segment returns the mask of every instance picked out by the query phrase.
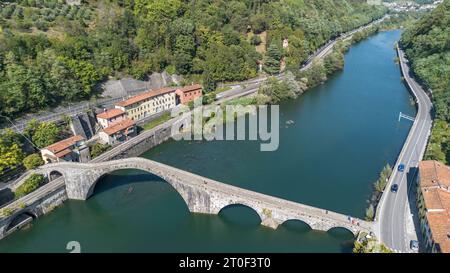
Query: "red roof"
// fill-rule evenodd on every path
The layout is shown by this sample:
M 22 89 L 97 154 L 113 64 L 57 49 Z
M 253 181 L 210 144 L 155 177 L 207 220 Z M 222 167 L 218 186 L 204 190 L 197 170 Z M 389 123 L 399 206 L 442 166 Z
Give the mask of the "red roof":
M 74 145 L 79 141 L 84 140 L 84 138 L 83 137 L 79 135 L 75 135 L 75 136 L 62 140 L 51 145 L 45 148 L 55 154 L 60 152 L 64 150 L 69 148 Z
M 97 114 L 97 118 L 106 119 L 115 118 L 113 117 L 119 116 L 124 114 L 124 111 L 120 109 L 116 108 L 112 109 L 110 109 L 103 112 L 99 114 Z
M 449 167 L 444 164 L 434 160 L 427 160 L 425 161 L 421 161 L 419 164 L 420 180 L 420 184 L 422 187 L 439 186 L 446 188 L 450 188 L 450 171 Z
M 437 161 L 431 160 L 419 162 L 420 184 L 421 190 L 423 197 L 426 210 L 426 216 L 433 240 L 439 247 L 440 252 L 446 253 L 450 253 L 450 182 L 450 171 L 449 167 Z
M 106 134 L 111 135 L 112 135 L 118 132 L 126 129 L 132 126 L 134 126 L 135 122 L 133 120 L 129 119 L 125 119 L 120 121 L 112 123 L 111 126 L 108 127 L 103 130 Z
M 194 90 L 202 89 L 202 85 L 198 84 L 194 84 L 194 85 L 187 86 L 177 89 L 184 93 L 187 92 L 196 91 Z
M 165 87 L 160 89 L 152 90 L 148 91 L 138 95 L 132 97 L 126 100 L 117 103 L 116 105 L 119 106 L 125 107 L 145 100 L 159 95 L 168 93 L 173 92 L 177 89 L 173 87 Z
M 70 153 L 71 153 L 71 150 L 70 149 L 67 149 L 63 150 L 55 154 L 55 155 L 57 158 L 61 158 Z

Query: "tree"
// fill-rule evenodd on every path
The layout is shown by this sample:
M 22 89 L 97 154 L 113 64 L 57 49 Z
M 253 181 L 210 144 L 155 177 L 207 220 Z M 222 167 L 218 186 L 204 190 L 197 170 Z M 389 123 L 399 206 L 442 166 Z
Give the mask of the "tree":
M 322 83 L 327 79 L 325 67 L 324 68 L 323 62 L 319 61 L 320 62 L 313 63 L 311 67 L 307 70 L 305 72 L 301 72 L 299 76 L 297 77 L 300 79 L 304 77 L 307 79 L 307 84 L 308 88 L 310 88 L 318 85 Z
M 4 113 L 10 116 L 14 115 L 17 113 L 26 109 L 27 103 L 26 87 L 27 83 L 27 71 L 25 67 L 19 64 L 15 56 L 12 52 L 8 52 L 5 58 L 5 63 L 6 67 L 5 72 L 5 79 L 0 86 L 1 95 L 3 100 L 6 107 L 3 110 Z
M 30 120 L 25 127 L 24 132 L 23 132 L 25 136 L 29 139 L 33 139 L 32 138 L 37 129 L 39 125 L 40 124 L 38 120 L 33 118 L 33 119 Z
M 101 77 L 95 68 L 94 65 L 88 62 L 73 59 L 63 58 L 58 59 L 63 62 L 68 68 L 71 72 L 71 78 L 80 83 L 84 94 L 81 94 L 81 98 L 88 98 L 92 94 L 95 84 L 101 80 Z
M 376 238 L 372 236 L 368 236 L 367 234 L 363 232 L 358 237 L 354 244 L 353 253 L 393 253 L 393 251 L 388 248 L 383 244 L 379 242 Z
M 7 146 L 2 143 L 0 143 L 0 174 L 2 174 L 6 172 L 4 171 L 11 170 L 17 168 L 20 164 L 24 156 L 22 151 L 18 144 L 15 143 L 9 146 Z
M 60 135 L 60 130 L 56 125 L 56 124 L 48 122 L 44 122 L 39 124 L 34 133 L 32 137 L 32 141 L 34 142 L 37 147 L 43 148 L 52 144 L 58 141 L 59 133 Z
M 28 156 L 24 158 L 23 163 L 26 168 L 26 169 L 30 170 L 42 165 L 44 165 L 44 162 L 40 155 L 36 153 L 29 155 Z
M 177 72 L 181 74 L 187 74 L 191 71 L 192 65 L 192 56 L 186 53 L 182 52 L 178 52 L 175 54 L 175 58 L 174 62 L 176 69 Z
M 342 69 L 344 66 L 344 55 L 338 50 L 334 50 L 324 58 L 324 66 L 326 75 L 331 75 L 335 72 Z
M 270 103 L 275 104 L 279 103 L 279 102 L 288 98 L 295 98 L 296 94 L 291 85 L 287 82 L 283 80 L 278 80 L 278 79 L 274 77 L 270 77 L 267 81 L 267 82 L 260 86 L 258 93 L 266 96 L 270 98 Z
M 429 142 L 427 148 L 425 158 L 438 160 L 450 164 L 448 152 L 448 141 L 450 134 L 448 130 L 450 119 L 450 52 L 450 28 L 449 24 L 450 16 L 450 1 L 446 0 L 432 11 L 428 13 L 414 23 L 407 27 L 402 36 L 399 44 L 404 50 L 415 74 L 420 80 L 424 86 L 432 90 L 433 94 L 433 103 L 436 115 Z
M 6 130 L 4 133 L 0 134 L 0 174 L 4 174 L 7 170 L 11 170 L 17 168 L 21 164 L 24 154 L 21 147 L 21 143 L 18 137 L 14 132 L 10 130 Z
M 374 208 L 372 204 L 370 204 L 368 208 L 366 210 L 365 218 L 367 221 L 371 221 L 373 220 L 375 215 L 374 210 Z
M 143 0 L 135 0 L 134 13 L 142 15 L 143 19 L 153 23 L 161 24 L 169 21 L 177 16 L 182 6 L 182 2 L 179 0 L 155 0 L 151 1 Z
M 385 181 L 381 179 L 379 179 L 373 184 L 374 186 L 375 191 L 380 192 L 378 193 L 382 193 L 383 192 L 386 185 Z
M 112 147 L 109 145 L 98 143 L 97 143 L 90 147 L 90 152 L 91 158 L 94 158 L 100 155 Z
M 209 71 L 206 71 L 203 75 L 203 89 L 204 93 L 208 93 L 212 92 L 216 90 L 217 84 L 216 82 Z
M 260 45 L 262 41 L 259 35 L 253 35 L 251 39 L 251 44 L 256 46 Z
M 255 34 L 258 34 L 268 29 L 269 23 L 265 15 L 261 14 L 254 14 L 256 15 L 252 16 L 251 21 L 252 29 Z
M 266 58 L 264 64 L 264 70 L 269 74 L 273 75 L 279 73 L 280 69 L 280 62 L 282 54 L 280 49 L 276 42 L 272 42 L 269 47 L 268 49 Z

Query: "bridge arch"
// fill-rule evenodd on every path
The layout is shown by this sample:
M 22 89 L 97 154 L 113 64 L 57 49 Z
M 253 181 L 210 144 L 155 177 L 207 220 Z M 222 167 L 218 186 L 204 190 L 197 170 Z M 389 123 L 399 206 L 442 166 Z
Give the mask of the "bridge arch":
M 31 219 L 33 220 L 37 218 L 37 214 L 32 210 L 31 209 L 27 210 L 24 210 L 18 213 L 9 219 L 7 223 L 6 222 L 5 227 L 3 230 L 3 234 L 1 234 L 0 238 L 4 236 L 13 229 L 15 228 L 19 228 L 20 230 L 20 227 L 16 226 L 22 221 L 29 217 L 33 218 Z
M 284 225 L 286 227 L 290 225 L 298 225 L 298 224 L 306 226 L 309 230 L 313 230 L 313 228 L 311 224 L 307 221 L 300 219 L 288 219 L 284 221 L 280 224 L 280 226 Z
M 354 237 L 357 235 L 354 230 L 351 229 L 345 226 L 334 226 L 330 228 L 325 232 L 332 234 L 335 232 L 343 231 L 350 234 Z
M 173 182 L 170 178 L 152 171 L 147 168 L 139 167 L 135 166 L 137 167 L 121 168 L 113 169 L 109 169 L 101 171 L 102 172 L 96 175 L 96 176 L 91 182 L 87 191 L 86 199 L 90 198 L 94 193 L 96 187 L 99 182 L 100 181 L 105 177 L 112 174 L 114 172 L 120 170 L 138 170 L 154 176 L 157 177 L 172 187 L 183 200 L 187 207 L 190 209 L 188 197 L 183 194 L 183 190 L 181 192 L 177 184 Z
M 245 203 L 246 202 L 232 202 L 230 203 L 225 205 L 219 209 L 218 214 L 226 209 L 236 207 L 243 207 L 247 208 L 252 211 L 258 216 L 260 223 L 262 222 L 264 218 L 263 217 L 258 210 L 254 208 L 250 205 Z
M 60 177 L 65 176 L 60 171 L 56 170 L 53 170 L 48 173 L 48 180 L 51 181 L 52 181 Z

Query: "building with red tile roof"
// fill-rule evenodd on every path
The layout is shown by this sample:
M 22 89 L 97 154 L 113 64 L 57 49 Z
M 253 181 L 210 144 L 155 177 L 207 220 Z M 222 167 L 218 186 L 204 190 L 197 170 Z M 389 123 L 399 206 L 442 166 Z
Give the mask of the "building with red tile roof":
M 136 126 L 134 121 L 130 119 L 124 119 L 113 123 L 108 127 L 99 132 L 100 141 L 105 144 L 114 145 L 121 142 L 125 141 L 132 137 L 136 135 Z
M 42 149 L 41 151 L 41 155 L 45 163 L 66 161 L 70 161 L 77 162 L 82 161 L 82 162 L 90 160 L 84 151 L 89 148 L 84 144 L 85 139 L 80 135 L 76 135 L 71 137 L 57 142 Z
M 431 252 L 435 252 L 450 253 L 450 169 L 446 165 L 434 160 L 420 161 L 419 166 L 417 200 L 418 204 L 421 230 L 427 250 Z
M 120 109 L 116 108 L 112 109 L 106 110 L 104 112 L 97 114 L 97 120 L 103 129 L 108 127 L 111 124 L 118 121 L 122 120 L 126 118 L 126 115 L 124 111 Z
M 186 104 L 202 96 L 202 85 L 198 84 L 192 84 L 194 85 L 187 86 L 180 88 L 179 88 L 175 91 L 176 95 L 177 104 L 181 103 L 182 104 Z
M 116 103 L 115 108 L 119 109 L 125 112 L 128 119 L 137 120 L 175 107 L 176 103 L 175 98 L 175 87 L 165 87 L 160 89 L 152 90 L 148 91 L 132 97 L 126 100 Z

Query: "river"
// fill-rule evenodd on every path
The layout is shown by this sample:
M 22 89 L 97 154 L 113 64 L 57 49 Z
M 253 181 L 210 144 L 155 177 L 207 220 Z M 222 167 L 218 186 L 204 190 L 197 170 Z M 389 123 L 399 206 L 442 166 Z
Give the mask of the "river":
M 345 58 L 345 68 L 322 85 L 310 90 L 295 100 L 285 102 L 280 105 L 280 146 L 276 152 L 259 152 L 259 142 L 249 141 L 169 141 L 143 154 L 142 156 L 214 179 L 256 191 L 362 218 L 372 190 L 371 186 L 386 163 L 393 164 L 402 147 L 412 123 L 405 120 L 398 122 L 399 111 L 414 117 L 415 111 L 409 94 L 402 82 L 398 66 L 395 62 L 394 43 L 400 38 L 401 32 L 396 30 L 379 33 L 351 47 Z M 233 206 L 225 209 L 218 215 L 205 215 L 191 214 L 177 192 L 167 183 L 155 176 L 135 170 L 123 170 L 106 176 L 97 184 L 94 195 L 86 201 L 68 201 L 50 214 L 34 221 L 31 228 L 14 233 L 0 242 L 0 252 L 68 252 L 65 245 L 70 241 L 79 241 L 82 252 L 351 252 L 353 236 L 344 229 L 334 229 L 328 232 L 311 231 L 306 224 L 298 221 L 286 222 L 275 231 L 259 225 L 259 217 L 252 209 L 242 206 Z

